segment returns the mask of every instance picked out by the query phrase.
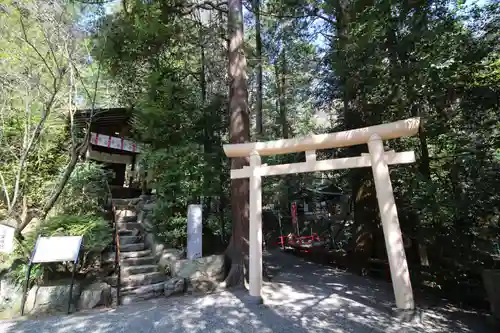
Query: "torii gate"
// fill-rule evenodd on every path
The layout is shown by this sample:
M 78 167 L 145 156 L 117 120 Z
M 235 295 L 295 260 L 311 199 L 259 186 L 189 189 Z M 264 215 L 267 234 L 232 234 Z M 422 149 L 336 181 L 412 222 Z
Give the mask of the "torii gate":
M 262 197 L 261 178 L 265 176 L 366 167 L 372 167 L 379 208 L 380 212 L 396 303 L 397 308 L 405 310 L 415 309 L 412 289 L 393 191 L 389 173 L 388 165 L 399 164 L 406 164 L 415 162 L 415 153 L 411 151 L 397 153 L 393 151 L 384 152 L 383 140 L 412 136 L 418 133 L 420 118 L 411 118 L 405 120 L 335 133 L 315 135 L 299 138 L 275 140 L 274 141 L 223 145 L 224 151 L 228 158 L 250 156 L 250 166 L 246 166 L 241 169 L 231 170 L 231 179 L 250 178 L 249 223 L 249 292 L 258 302 L 262 302 L 261 292 L 262 282 Z M 362 156 L 324 160 L 316 160 L 316 150 L 350 146 L 359 144 L 367 144 L 369 153 Z M 268 166 L 261 163 L 261 156 L 293 153 L 296 152 L 306 152 L 306 162 Z

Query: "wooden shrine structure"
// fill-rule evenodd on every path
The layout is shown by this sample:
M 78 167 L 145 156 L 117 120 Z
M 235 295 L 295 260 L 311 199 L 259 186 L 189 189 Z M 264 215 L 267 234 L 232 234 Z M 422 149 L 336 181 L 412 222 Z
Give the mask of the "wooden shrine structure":
M 91 132 L 89 140 L 89 144 L 85 158 L 96 161 L 104 165 L 105 168 L 113 171 L 114 176 L 109 181 L 113 197 L 118 198 L 124 198 L 137 197 L 143 192 L 149 191 L 148 178 L 145 172 L 140 172 L 138 160 L 140 154 L 144 148 L 144 144 L 137 142 L 132 139 L 131 126 L 130 121 L 132 116 L 133 110 L 126 108 L 109 108 L 92 110 L 86 109 L 79 110 L 75 113 L 74 120 L 76 125 L 82 127 L 92 118 L 90 129 Z

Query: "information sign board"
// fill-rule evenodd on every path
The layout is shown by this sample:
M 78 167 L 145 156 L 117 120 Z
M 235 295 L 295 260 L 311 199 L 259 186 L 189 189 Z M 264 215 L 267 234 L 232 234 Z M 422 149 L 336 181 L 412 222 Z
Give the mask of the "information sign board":
M 70 313 L 73 287 L 79 253 L 83 240 L 83 236 L 55 236 L 53 237 L 38 237 L 29 262 L 23 294 L 22 302 L 21 315 L 24 315 L 24 310 L 26 299 L 26 294 L 28 290 L 32 264 L 35 263 L 44 264 L 42 263 L 64 262 L 71 261 L 73 264 L 72 278 L 70 288 L 68 304 L 68 314 Z
M 35 246 L 32 263 L 41 263 L 58 262 L 71 261 L 75 262 L 77 260 L 82 241 L 82 236 L 57 236 L 55 237 L 39 237 Z
M 0 224 L 0 252 L 9 253 L 13 251 L 14 244 L 14 240 L 15 228 L 6 225 Z

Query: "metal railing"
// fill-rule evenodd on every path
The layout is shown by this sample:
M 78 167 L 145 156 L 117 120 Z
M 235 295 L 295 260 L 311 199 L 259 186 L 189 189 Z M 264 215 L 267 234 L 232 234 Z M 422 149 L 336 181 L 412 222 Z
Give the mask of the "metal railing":
M 112 192 L 110 187 L 108 183 L 106 183 L 108 188 L 109 200 L 111 207 L 111 213 L 112 215 L 111 220 L 113 227 L 113 246 L 115 253 L 115 263 L 114 268 L 116 275 L 117 279 L 116 283 L 117 291 L 117 306 L 121 305 L 120 304 L 120 299 L 121 279 L 121 275 L 120 252 L 120 239 L 117 226 L 116 215 L 116 208 L 113 202 Z
M 115 271 L 117 275 L 117 305 L 120 305 L 120 295 L 121 279 L 121 275 L 120 252 L 120 238 L 117 229 L 117 225 L 115 217 L 116 210 L 114 205 L 112 201 L 111 200 L 112 210 L 112 216 L 113 214 L 112 220 L 114 227 L 114 239 L 115 261 Z

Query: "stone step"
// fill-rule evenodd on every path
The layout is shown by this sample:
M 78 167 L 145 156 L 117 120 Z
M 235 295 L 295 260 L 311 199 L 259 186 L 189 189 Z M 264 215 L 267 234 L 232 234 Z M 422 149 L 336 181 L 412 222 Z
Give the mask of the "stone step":
M 115 216 L 115 219 L 116 223 L 126 223 L 137 222 L 138 217 L 136 216 L 138 215 L 131 215 L 127 216 L 119 216 L 121 217 Z
M 124 287 L 120 289 L 121 295 L 126 296 L 138 296 L 153 293 L 159 294 L 163 294 L 164 288 L 164 281 L 160 282 L 136 287 L 132 286 L 124 286 Z
M 140 265 L 138 266 L 132 266 L 122 267 L 122 269 L 121 276 L 124 277 L 137 274 L 146 273 L 158 272 L 158 266 L 156 265 Z
M 130 198 L 126 199 L 112 199 L 112 202 L 115 207 L 134 207 L 139 203 L 140 199 L 141 198 Z
M 143 242 L 143 237 L 139 236 L 121 236 L 120 239 L 120 244 L 123 248 L 123 246 L 131 244 L 135 244 Z
M 164 282 L 166 278 L 164 273 L 157 272 L 153 272 L 151 273 L 146 273 L 130 275 L 126 277 L 122 277 L 121 281 L 121 285 L 123 288 L 130 287 L 141 286 L 159 283 Z
M 125 223 L 121 222 L 123 223 L 117 223 L 117 229 L 120 231 L 130 230 L 130 231 L 135 229 L 140 230 L 141 230 L 141 226 L 140 223 L 133 222 Z
M 123 292 L 127 292 L 136 289 L 140 287 L 149 285 L 153 284 L 162 283 L 166 280 L 165 274 L 156 271 L 156 272 L 141 273 L 137 274 L 129 275 L 120 275 L 120 290 Z M 113 275 L 105 278 L 105 282 L 109 284 L 114 287 L 118 286 L 117 285 L 117 275 Z
M 137 258 L 151 256 L 151 250 L 147 249 L 149 250 L 134 251 L 128 252 L 121 252 L 120 255 L 120 259 Z
M 114 216 L 115 220 L 119 219 L 123 217 L 130 216 L 138 216 L 138 211 L 135 207 L 129 206 L 131 207 L 123 207 L 119 208 L 115 207 L 114 214 Z
M 133 295 L 128 295 L 120 296 L 120 301 L 121 305 L 126 305 L 151 299 L 160 297 L 163 293 L 163 291 L 161 292 L 153 292 L 145 294 Z
M 138 228 L 133 230 L 118 230 L 118 234 L 120 235 L 120 238 L 124 236 L 138 236 L 139 232 Z
M 143 243 L 138 243 L 134 244 L 125 244 L 120 246 L 120 249 L 122 253 L 129 252 L 135 252 L 145 250 L 145 244 Z
M 155 264 L 156 260 L 156 258 L 152 256 L 142 256 L 144 257 L 126 258 L 127 259 L 121 258 L 120 262 L 122 267 L 142 266 L 143 265 L 151 265 Z
M 137 214 L 137 209 L 133 208 L 135 207 L 131 207 L 117 208 L 115 206 L 114 214 L 115 212 L 115 218 L 117 218 L 129 216 L 136 216 Z

